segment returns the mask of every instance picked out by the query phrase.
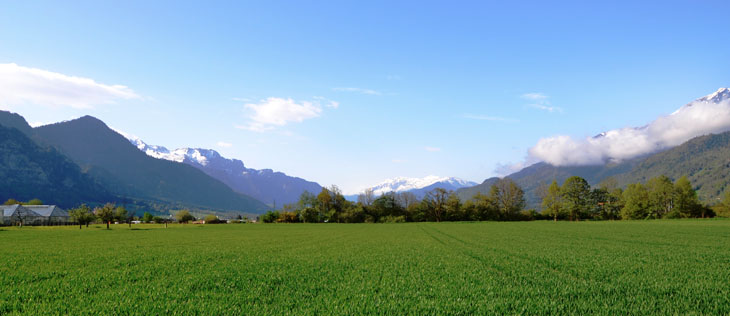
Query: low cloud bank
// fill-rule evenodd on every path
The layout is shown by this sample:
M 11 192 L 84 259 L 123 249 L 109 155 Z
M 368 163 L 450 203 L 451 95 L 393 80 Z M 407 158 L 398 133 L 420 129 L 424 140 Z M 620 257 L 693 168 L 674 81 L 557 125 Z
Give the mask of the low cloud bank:
M 730 130 L 730 89 L 722 88 L 714 93 L 694 101 L 684 106 L 670 115 L 662 116 L 645 126 L 637 128 L 626 128 L 611 130 L 596 136 L 583 139 L 575 139 L 569 136 L 557 136 L 540 139 L 537 144 L 528 150 L 528 161 L 543 161 L 556 166 L 597 165 L 609 162 L 617 162 L 679 145 L 692 138 L 707 134 L 724 132 Z

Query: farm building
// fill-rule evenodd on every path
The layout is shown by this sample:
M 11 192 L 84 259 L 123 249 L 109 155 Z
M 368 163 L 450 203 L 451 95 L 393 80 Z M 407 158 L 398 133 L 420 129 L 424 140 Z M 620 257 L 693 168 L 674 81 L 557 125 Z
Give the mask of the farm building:
M 4 225 L 18 225 L 22 223 L 22 225 L 56 225 L 70 223 L 71 221 L 69 213 L 55 205 L 22 205 L 16 204 L 14 205 L 4 205 L 0 206 L 2 210 L 2 215 L 0 218 L 0 223 Z

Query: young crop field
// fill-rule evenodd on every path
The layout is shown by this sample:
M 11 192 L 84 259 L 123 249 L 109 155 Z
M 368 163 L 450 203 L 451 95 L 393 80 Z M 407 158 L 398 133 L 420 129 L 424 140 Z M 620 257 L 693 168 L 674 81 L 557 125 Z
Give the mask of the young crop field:
M 113 314 L 157 315 L 162 314 L 295 314 L 608 314 L 730 314 L 730 220 L 673 220 L 669 221 L 445 223 L 369 224 L 278 224 L 172 225 L 168 228 L 154 225 L 115 225 L 108 231 L 98 226 L 80 230 L 76 227 L 46 227 L 0 228 L 0 314 L 46 315 L 61 314 L 84 315 Z

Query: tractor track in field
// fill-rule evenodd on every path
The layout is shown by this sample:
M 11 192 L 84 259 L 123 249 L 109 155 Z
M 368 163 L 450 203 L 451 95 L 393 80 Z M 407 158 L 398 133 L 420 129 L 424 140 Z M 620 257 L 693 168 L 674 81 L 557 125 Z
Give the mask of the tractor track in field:
M 501 253 L 520 261 L 534 264 L 539 266 L 544 270 L 549 271 L 552 273 L 563 276 L 574 281 L 601 287 L 606 283 L 595 280 L 578 277 L 542 262 L 526 255 L 520 255 L 507 250 L 474 243 L 442 231 L 435 227 L 428 227 L 439 234 L 457 242 L 462 245 L 460 252 L 469 257 L 491 267 L 492 269 L 505 273 L 505 269 L 500 269 L 492 265 L 495 262 L 491 262 L 481 254 L 480 254 L 473 249 L 486 250 L 495 253 Z M 437 239 L 435 236 L 431 235 L 433 239 Z

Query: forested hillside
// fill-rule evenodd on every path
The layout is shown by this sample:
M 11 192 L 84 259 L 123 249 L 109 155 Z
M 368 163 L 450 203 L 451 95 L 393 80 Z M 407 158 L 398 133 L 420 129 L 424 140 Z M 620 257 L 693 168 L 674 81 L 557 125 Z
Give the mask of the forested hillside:
M 223 183 L 208 176 L 201 171 L 189 165 L 149 157 L 135 147 L 125 138 L 112 130 L 101 121 L 88 115 L 75 120 L 35 128 L 34 132 L 41 141 L 57 148 L 118 195 L 133 199 L 154 200 L 213 210 L 258 213 L 269 209 L 265 204 L 248 196 L 234 192 Z
M 597 185 L 602 181 L 610 177 L 615 178 L 619 186 L 624 187 L 630 183 L 645 182 L 649 179 L 663 175 L 675 180 L 683 176 L 687 176 L 697 190 L 701 201 L 711 205 L 715 203 L 730 183 L 730 132 L 701 136 L 693 139 L 681 145 L 662 152 L 617 163 L 595 166 L 556 167 L 545 163 L 538 163 L 508 176 L 524 189 L 528 208 L 540 209 L 540 190 L 544 191 L 553 180 L 561 183 L 571 176 L 578 176 L 587 180 L 590 185 Z M 497 178 L 491 178 L 479 185 L 458 190 L 457 193 L 462 200 L 468 199 L 477 193 L 486 194 Z
M 71 207 L 83 202 L 88 203 L 101 203 L 114 199 L 111 194 L 89 176 L 83 173 L 77 165 L 52 148 L 44 148 L 39 146 L 18 129 L 5 127 L 0 124 L 0 200 L 4 201 L 8 199 L 29 200 L 35 198 L 64 207 Z

